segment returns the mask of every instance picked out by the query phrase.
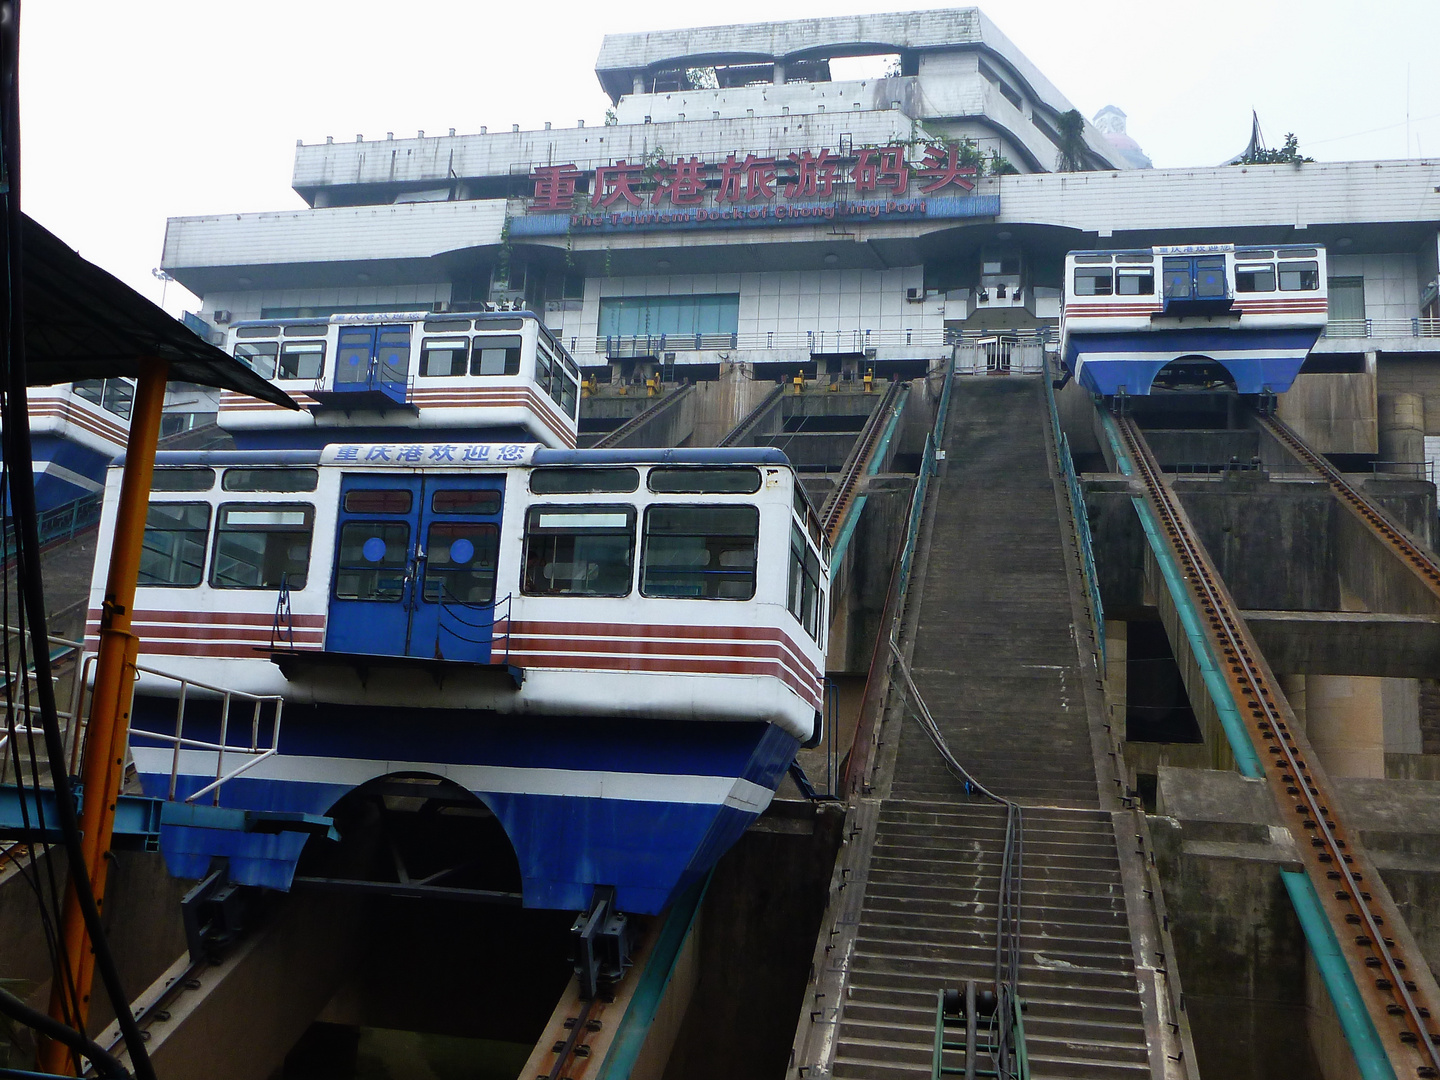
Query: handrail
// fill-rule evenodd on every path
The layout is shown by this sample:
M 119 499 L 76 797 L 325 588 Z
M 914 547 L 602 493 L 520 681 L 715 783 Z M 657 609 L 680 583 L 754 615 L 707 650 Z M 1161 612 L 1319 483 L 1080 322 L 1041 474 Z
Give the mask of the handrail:
M 94 659 L 86 656 L 82 642 L 68 639 L 55 635 L 49 635 L 46 643 L 59 648 L 52 651 L 52 671 L 65 657 L 67 653 L 74 653 L 78 661 L 73 679 L 68 710 L 57 709 L 57 719 L 63 724 L 62 737 L 68 741 L 74 735 L 77 751 L 79 743 L 78 734 L 80 724 L 75 722 L 81 714 L 88 661 Z M 2 731 L 0 735 L 0 782 L 4 782 L 8 774 L 12 756 L 9 750 L 10 731 Z M 30 682 L 36 676 L 33 668 L 27 667 L 24 672 L 7 672 L 3 674 L 4 685 L 8 686 L 20 681 Z M 40 728 L 25 724 L 15 724 L 14 734 L 34 735 L 42 733 Z M 19 711 L 33 716 L 41 713 L 38 705 L 19 706 Z M 5 624 L 3 632 L 12 636 L 20 635 L 25 632 Z M 73 773 L 78 762 L 68 770 Z M 72 761 L 79 755 L 72 753 Z
M 1093 552 L 1093 543 L 1083 490 L 1079 481 L 1068 439 L 1060 426 L 1057 405 L 1047 356 L 1042 360 L 1042 376 L 1058 463 L 1065 481 L 1072 522 L 1081 552 L 1082 574 L 1086 587 L 1092 622 L 1100 663 L 1100 670 L 1104 670 L 1106 655 L 1104 611 Z

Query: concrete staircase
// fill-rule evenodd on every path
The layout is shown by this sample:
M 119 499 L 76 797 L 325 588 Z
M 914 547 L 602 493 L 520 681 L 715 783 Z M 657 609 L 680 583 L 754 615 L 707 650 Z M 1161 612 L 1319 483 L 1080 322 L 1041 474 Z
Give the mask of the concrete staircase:
M 1021 995 L 1032 1077 L 1143 1078 L 1152 1074 L 1111 810 L 1100 803 L 1083 671 L 1072 628 L 1071 583 L 1065 557 L 1069 537 L 1050 472 L 1043 390 L 1037 379 L 957 379 L 945 444 L 947 459 L 937 478 L 929 540 L 909 602 L 919 605 L 911 670 L 953 753 L 983 785 L 1025 806 L 1021 919 Z M 890 773 L 876 776 L 881 805 L 833 1062 L 833 1076 L 882 1079 L 930 1075 L 937 989 L 971 979 L 994 983 L 997 901 L 1005 809 L 966 791 L 916 724 L 905 720 Z

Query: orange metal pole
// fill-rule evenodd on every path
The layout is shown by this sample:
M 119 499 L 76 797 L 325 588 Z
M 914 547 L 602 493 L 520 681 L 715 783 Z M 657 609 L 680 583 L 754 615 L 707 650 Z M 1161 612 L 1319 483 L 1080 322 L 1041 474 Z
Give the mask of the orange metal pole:
M 115 808 L 123 778 L 138 642 L 130 629 L 168 370 L 167 362 L 149 359 L 142 361 L 132 415 L 101 621 L 94 688 L 81 775 L 82 801 L 80 820 L 85 867 L 98 905 L 103 909 L 108 854 L 112 840 Z M 71 866 L 60 928 L 69 983 L 57 980 L 51 991 L 50 1016 L 84 1032 L 90 1006 L 94 958 L 72 878 L 81 868 Z M 69 1049 L 53 1041 L 43 1045 L 39 1061 L 43 1070 L 60 1075 L 73 1075 L 73 1061 Z

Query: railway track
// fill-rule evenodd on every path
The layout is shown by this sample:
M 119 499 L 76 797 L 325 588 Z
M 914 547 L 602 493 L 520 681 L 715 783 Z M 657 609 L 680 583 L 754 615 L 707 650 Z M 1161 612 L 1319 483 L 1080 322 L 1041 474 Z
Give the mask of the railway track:
M 837 541 L 847 515 L 847 511 L 857 492 L 872 456 L 906 387 L 900 380 L 892 380 L 887 392 L 872 412 L 855 445 L 843 466 L 838 482 L 827 498 L 820 514 L 822 528 L 832 546 Z
M 1340 817 L 1333 790 L 1264 661 L 1234 603 L 1195 536 L 1182 507 L 1165 481 L 1139 430 L 1128 417 L 1113 420 L 1200 613 L 1216 659 L 1224 673 L 1254 747 L 1260 751 L 1263 776 L 1274 795 L 1397 1078 L 1440 1078 L 1440 1053 L 1434 1015 L 1436 1004 L 1411 974 L 1426 971 L 1424 958 L 1408 952 L 1385 927 L 1398 924 L 1400 917 L 1389 894 Z
M 1436 596 L 1440 599 L 1440 566 L 1432 556 L 1391 523 L 1382 510 L 1346 481 L 1341 473 L 1319 454 L 1314 451 L 1287 425 L 1276 417 L 1263 415 L 1258 418 L 1263 427 L 1295 456 L 1325 481 L 1342 504 L 1394 550 Z

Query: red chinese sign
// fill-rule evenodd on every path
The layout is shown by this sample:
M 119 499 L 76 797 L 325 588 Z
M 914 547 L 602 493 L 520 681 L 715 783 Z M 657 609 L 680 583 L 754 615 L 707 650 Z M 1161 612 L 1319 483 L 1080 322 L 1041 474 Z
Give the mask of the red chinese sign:
M 590 200 L 593 207 L 622 209 L 667 201 L 674 207 L 700 206 L 709 191 L 715 205 L 765 203 L 781 198 L 787 200 L 828 199 L 843 193 L 843 185 L 853 184 L 853 195 L 894 198 L 906 194 L 914 178 L 921 194 L 972 192 L 978 172 L 974 166 L 960 164 L 958 144 L 926 145 L 921 161 L 913 163 L 906 158 L 907 146 L 897 145 L 857 149 L 848 163 L 827 150 L 794 152 L 785 157 L 730 154 L 723 162 L 704 163 L 696 156 L 634 164 L 623 159 L 587 172 L 571 164 L 536 167 L 529 176 L 535 187 L 530 206 L 531 211 L 570 212 L 581 180 L 590 175 Z

